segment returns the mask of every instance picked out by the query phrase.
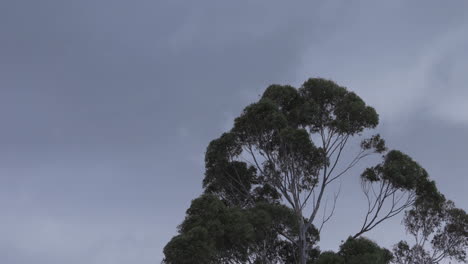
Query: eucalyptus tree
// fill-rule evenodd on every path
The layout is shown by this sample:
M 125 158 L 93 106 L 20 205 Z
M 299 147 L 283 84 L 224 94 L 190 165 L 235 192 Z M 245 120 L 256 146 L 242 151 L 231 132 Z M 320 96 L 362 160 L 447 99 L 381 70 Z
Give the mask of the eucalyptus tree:
M 411 246 L 405 241 L 401 241 L 394 247 L 395 263 L 400 264 L 436 264 L 448 259 L 466 263 L 466 258 L 468 246 L 468 214 L 462 209 L 456 207 L 452 201 L 447 201 L 443 198 L 435 201 L 424 201 L 416 203 L 414 207 L 405 213 L 404 222 L 407 232 L 414 238 L 414 242 Z
M 381 158 L 382 162 L 365 170 L 361 176 L 362 189 L 367 199 L 367 213 L 364 217 L 362 228 L 356 232 L 352 239 L 356 239 L 387 219 L 396 215 L 427 195 L 433 193 L 435 184 L 429 180 L 427 172 L 416 162 L 400 151 L 388 150 L 383 139 L 378 134 L 365 138 L 379 123 L 379 117 L 375 109 L 369 106 L 356 94 L 330 80 L 314 78 L 308 80 L 298 89 L 288 85 L 270 85 L 258 101 L 246 107 L 240 115 L 235 119 L 233 128 L 211 142 L 206 150 L 205 161 L 206 170 L 203 185 L 206 194 L 216 196 L 226 207 L 247 210 L 255 209 L 259 203 L 286 207 L 293 217 L 289 217 L 286 224 L 276 225 L 273 237 L 276 242 L 285 244 L 284 248 L 289 249 L 290 261 L 285 263 L 309 263 L 314 257 L 314 245 L 317 241 L 322 226 L 332 217 L 338 195 L 330 186 L 339 179 L 349 174 L 356 165 L 365 158 L 374 155 Z M 334 203 L 329 209 L 327 206 L 326 197 L 332 194 Z M 165 248 L 176 250 L 174 239 Z M 182 228 L 180 236 L 186 236 L 190 230 Z M 356 141 L 359 151 L 351 152 Z M 317 230 L 317 236 L 310 236 Z M 257 255 L 246 252 L 247 256 Z
M 308 79 L 298 90 L 290 86 L 273 85 L 267 88 L 259 101 L 246 107 L 240 116 L 236 118 L 232 130 L 223 136 L 233 138 L 228 158 L 232 163 L 241 161 L 256 169 L 256 183 L 272 186 L 281 196 L 282 200 L 296 213 L 299 229 L 299 240 L 294 242 L 299 247 L 301 264 L 306 263 L 309 247 L 306 237 L 307 230 L 314 226 L 321 226 L 330 218 L 331 214 L 324 217 L 319 221 L 317 217 L 330 184 L 346 174 L 362 159 L 373 154 L 381 154 L 384 159 L 383 164 L 367 169 L 364 173 L 362 179 L 366 186 L 381 185 L 373 202 L 369 195 L 369 211 L 365 219 L 363 227 L 354 237 L 356 238 L 374 227 L 381 222 L 407 208 L 414 202 L 416 182 L 428 181 L 426 172 L 409 157 L 398 151 L 387 152 L 384 140 L 378 135 L 362 140 L 359 151 L 348 161 L 342 159 L 352 137 L 360 137 L 363 133 L 376 127 L 379 121 L 378 114 L 357 95 L 329 80 L 319 79 Z M 379 214 L 383 210 L 385 202 L 390 202 L 390 211 L 379 218 Z M 234 173 L 228 174 L 239 180 L 239 174 Z M 207 179 L 206 186 L 210 185 Z

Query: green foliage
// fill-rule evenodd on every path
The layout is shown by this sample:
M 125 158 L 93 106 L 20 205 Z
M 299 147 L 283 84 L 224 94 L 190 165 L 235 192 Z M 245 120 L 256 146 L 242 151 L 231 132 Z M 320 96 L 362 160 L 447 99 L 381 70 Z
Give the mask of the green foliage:
M 291 86 L 271 85 L 265 91 L 262 96 L 262 99 L 268 99 L 274 102 L 286 118 L 288 122 L 291 127 L 295 127 L 298 125 L 300 118 L 300 107 L 303 103 L 303 98 L 299 94 L 295 88 Z
M 384 264 L 388 264 L 393 258 L 392 253 L 388 250 L 380 247 L 374 242 L 366 238 L 361 237 L 356 239 L 350 237 L 341 245 L 338 253 L 336 253 L 329 251 L 322 252 L 320 256 L 315 264 Z
M 233 161 L 233 158 L 237 156 L 241 153 L 242 149 L 236 142 L 236 136 L 232 133 L 224 133 L 220 138 L 212 141 L 208 147 L 205 156 L 205 164 L 206 170 L 203 185 L 205 189 L 205 193 L 214 194 L 221 198 L 226 202 L 232 205 L 241 206 L 247 204 L 252 185 L 257 181 L 256 176 L 256 168 L 249 166 L 245 162 Z
M 229 208 L 221 201 L 215 197 L 210 195 L 205 195 L 193 201 L 191 207 L 187 210 L 187 214 L 186 218 L 179 228 L 180 235 L 175 237 L 164 249 L 167 263 L 183 263 L 187 259 L 196 258 L 186 263 L 216 263 L 220 259 L 232 256 L 234 255 L 236 259 L 245 260 L 247 256 L 244 247 L 244 243 L 253 240 L 254 232 L 247 215 L 240 208 Z
M 443 259 L 453 259 L 462 262 L 466 262 L 466 257 L 468 245 L 468 214 L 463 210 L 455 207 L 453 202 L 443 200 L 443 203 L 433 203 L 429 202 L 423 203 L 416 203 L 414 208 L 405 213 L 404 223 L 408 232 L 415 237 L 416 242 L 412 247 L 405 241 L 401 241 L 393 248 L 396 258 L 395 262 L 399 264 L 416 263 L 438 263 Z
M 392 183 L 393 186 L 398 189 L 412 190 L 418 187 L 418 183 L 428 180 L 428 174 L 420 165 L 405 154 L 396 150 L 392 150 L 386 154 L 382 163 L 370 168 L 366 169 L 362 175 L 363 180 L 373 181 L 386 180 Z
M 242 151 L 241 147 L 236 142 L 237 138 L 235 134 L 231 133 L 224 133 L 220 138 L 212 141 L 210 143 L 205 154 L 205 160 L 207 169 L 211 168 L 220 162 L 226 162 L 239 155 Z
M 339 255 L 343 257 L 343 258 L 347 264 L 389 264 L 393 257 L 392 254 L 389 250 L 380 247 L 374 242 L 366 238 L 361 237 L 356 239 L 348 238 L 346 242 L 340 246 L 340 250 Z
M 321 253 L 316 263 L 317 264 L 344 264 L 345 262 L 344 258 L 338 254 L 331 251 L 326 251 Z
M 206 171 L 205 177 L 203 181 L 203 185 L 205 188 L 205 193 L 210 194 L 214 194 L 222 198 L 225 202 L 235 206 L 243 206 L 249 202 L 250 191 L 253 185 L 256 181 L 256 171 L 254 167 L 248 165 L 244 162 L 232 161 L 234 162 L 226 162 L 210 169 Z
M 215 263 L 213 257 L 216 253 L 216 247 L 214 241 L 211 240 L 209 232 L 204 227 L 197 227 L 182 235 L 178 235 L 171 239 L 171 241 L 164 247 L 165 263 L 180 264 L 211 263 Z
M 388 264 L 392 258 L 392 254 L 375 243 L 360 236 L 388 218 L 394 216 L 415 203 L 418 208 L 429 206 L 441 209 L 445 199 L 438 191 L 434 182 L 430 180 L 426 171 L 408 155 L 396 150 L 388 151 L 384 140 L 378 134 L 360 142 L 361 152 L 341 174 L 333 169 L 343 167 L 339 162 L 342 152 L 350 137 L 362 135 L 365 130 L 375 128 L 379 122 L 379 117 L 375 110 L 354 93 L 330 80 L 318 78 L 310 78 L 298 89 L 288 85 L 272 85 L 267 88 L 258 102 L 248 105 L 234 121 L 234 127 L 210 143 L 206 150 L 205 161 L 204 194 L 193 201 L 184 221 L 179 227 L 179 233 L 164 248 L 165 262 L 169 264 L 200 263 L 245 263 L 358 264 Z M 380 154 L 384 159 L 381 163 L 367 169 L 361 175 L 363 189 L 369 202 L 369 210 L 361 231 L 341 245 L 339 253 L 321 252 L 315 246 L 321 236 L 314 226 L 314 221 L 328 185 L 346 172 L 360 160 L 371 154 Z M 443 233 L 437 233 L 432 241 L 435 248 L 444 248 L 452 238 L 465 234 L 466 213 L 453 209 L 445 213 Z M 415 218 L 416 226 L 429 214 L 437 224 L 441 215 L 420 211 L 413 211 L 406 215 Z M 402 243 L 395 255 L 399 258 L 413 249 Z M 385 201 L 393 201 L 388 213 L 381 213 Z M 395 202 L 402 200 L 400 194 L 407 195 L 407 199 L 400 208 Z M 464 244 L 449 254 L 460 256 L 459 249 L 467 246 Z M 380 184 L 380 192 L 374 192 L 373 183 Z M 306 209 L 313 208 L 312 212 L 305 214 Z M 410 230 L 420 227 L 408 225 Z M 372 202 L 372 193 L 377 197 Z
M 231 261 L 245 263 L 248 259 L 262 263 L 266 261 L 283 261 L 287 264 L 290 259 L 297 258 L 295 254 L 296 248 L 289 242 L 280 239 L 278 231 L 291 238 L 297 237 L 298 230 L 296 216 L 289 207 L 279 204 L 260 202 L 251 208 L 227 207 L 223 201 L 211 195 L 204 195 L 192 201 L 191 207 L 187 211 L 187 216 L 179 228 L 179 235 L 175 236 L 164 248 L 165 262 L 169 264 L 190 263 L 195 264 L 200 263 L 220 263 Z M 311 229 L 308 236 L 309 242 L 313 245 L 318 239 L 318 233 L 317 229 Z
M 166 246 L 164 250 L 166 263 L 217 263 L 218 260 L 231 255 L 234 251 L 237 259 L 242 260 L 246 258 L 245 253 L 242 249 L 244 243 L 251 240 L 253 235 L 253 228 L 250 224 L 245 214 L 240 210 L 236 208 L 229 208 L 221 201 L 213 196 L 205 195 L 193 201 L 191 207 L 187 210 L 187 214 L 186 218 L 179 228 L 180 234 L 171 240 Z
M 388 150 L 385 144 L 385 140 L 378 134 L 376 134 L 369 138 L 362 141 L 361 144 L 361 149 L 365 150 L 369 150 L 373 149 L 376 153 L 382 153 Z
M 270 178 L 268 180 L 278 185 L 277 181 L 281 181 L 282 179 L 281 174 L 288 171 L 293 174 L 302 176 L 297 186 L 299 190 L 308 190 L 316 186 L 318 173 L 324 161 L 324 155 L 321 149 L 315 147 L 315 146 L 310 140 L 308 133 L 303 129 L 284 128 L 280 131 L 277 158 L 274 160 L 272 159 L 267 163 L 268 173 L 264 173 Z
M 409 156 L 397 150 L 392 150 L 385 155 L 383 162 L 373 167 L 367 168 L 361 175 L 362 180 L 372 182 L 385 181 L 389 183 L 392 188 L 404 191 L 409 191 L 415 194 L 417 203 L 432 203 L 433 205 L 442 203 L 444 199 L 443 195 L 439 193 L 434 181 L 430 180 L 427 171 L 423 168 Z M 373 142 L 365 142 L 369 145 Z
M 272 101 L 268 99 L 263 99 L 256 103 L 252 104 L 245 108 L 241 116 L 235 119 L 235 124 L 232 132 L 238 136 L 241 145 L 251 146 L 258 146 L 262 149 L 269 150 L 274 150 L 278 143 L 278 138 L 280 130 L 287 127 L 287 120 L 276 104 Z
M 281 196 L 277 190 L 269 184 L 267 182 L 266 184 L 256 187 L 252 192 L 252 196 L 255 202 L 260 203 L 264 202 L 262 203 L 278 204 L 281 197 Z
M 316 186 L 320 169 L 329 164 L 328 158 L 325 149 L 316 147 L 311 138 L 310 133 L 328 130 L 331 135 L 353 135 L 359 133 L 368 128 L 374 128 L 378 123 L 378 116 L 374 109 L 366 105 L 362 99 L 355 94 L 329 80 L 317 78 L 307 80 L 298 91 L 290 86 L 272 85 L 268 87 L 258 102 L 247 106 L 239 117 L 235 119 L 234 126 L 229 134 L 231 139 L 229 143 L 236 144 L 250 153 L 257 152 L 263 157 L 264 162 L 257 164 L 266 182 L 277 188 L 286 174 L 291 174 L 299 178 L 295 187 L 299 191 L 310 190 Z M 369 142 L 363 143 L 367 149 L 376 148 L 378 152 L 383 152 L 385 148 L 384 141 L 378 136 L 374 136 Z M 234 152 L 236 156 L 240 154 L 237 147 Z M 215 141 L 209 145 L 219 143 Z
M 308 79 L 299 90 L 299 94 L 304 98 L 305 102 L 303 109 L 302 124 L 308 126 L 313 131 L 318 131 L 322 128 L 327 127 L 340 133 L 353 135 L 362 131 L 367 128 L 374 128 L 379 124 L 378 115 L 372 107 L 367 106 L 361 98 L 354 93 L 347 91 L 347 89 L 338 85 L 334 82 L 329 80 L 321 79 Z

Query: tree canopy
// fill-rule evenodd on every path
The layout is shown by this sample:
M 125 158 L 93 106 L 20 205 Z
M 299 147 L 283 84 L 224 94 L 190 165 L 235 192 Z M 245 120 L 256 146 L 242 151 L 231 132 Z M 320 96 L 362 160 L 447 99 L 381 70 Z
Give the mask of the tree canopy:
M 404 241 L 394 247 L 394 254 L 362 236 L 386 220 L 405 211 L 405 226 L 414 236 L 424 232 L 425 242 L 429 239 L 425 221 L 429 221 L 433 235 L 431 242 L 434 253 L 430 263 L 436 263 L 444 258 L 454 258 L 461 261 L 465 260 L 467 229 L 466 213 L 447 202 L 425 170 L 409 156 L 398 150 L 389 150 L 383 138 L 377 134 L 366 137 L 379 123 L 379 117 L 375 109 L 368 105 L 356 94 L 330 80 L 311 78 L 297 89 L 288 85 L 270 85 L 258 101 L 246 107 L 234 121 L 233 128 L 212 141 L 208 146 L 205 155 L 205 177 L 203 181 L 204 194 L 192 202 L 185 219 L 179 227 L 179 233 L 164 248 L 165 262 L 174 264 L 193 263 L 360 263 L 418 263 L 414 259 L 425 259 L 428 254 L 419 243 L 412 248 Z M 338 195 L 331 186 L 340 178 L 350 174 L 351 169 L 369 156 L 374 156 L 381 161 L 363 170 L 360 178 L 362 191 L 367 200 L 367 213 L 360 217 L 363 221 L 360 229 L 350 231 L 350 236 L 340 247 L 339 252 L 320 252 L 318 245 L 322 228 L 333 215 Z M 324 197 L 331 194 L 334 198 L 334 204 L 330 209 L 324 203 Z M 351 151 L 354 142 L 359 142 L 357 154 Z M 319 208 L 325 209 L 319 218 Z

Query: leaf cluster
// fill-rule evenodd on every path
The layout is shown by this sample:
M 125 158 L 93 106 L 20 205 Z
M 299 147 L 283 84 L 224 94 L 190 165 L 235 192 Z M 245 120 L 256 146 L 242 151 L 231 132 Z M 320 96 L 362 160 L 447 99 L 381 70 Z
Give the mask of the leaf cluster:
M 362 237 L 355 239 L 350 237 L 340 246 L 340 250 L 336 253 L 331 251 L 326 251 L 321 254 L 316 263 L 317 264 L 384 264 L 388 264 L 393 258 L 392 253 L 388 250 L 379 246 L 374 242 L 366 238 Z
M 460 262 L 466 262 L 466 257 L 468 245 L 468 214 L 462 209 L 456 207 L 452 201 L 447 200 L 442 196 L 443 202 L 433 203 L 428 202 L 415 204 L 414 208 L 406 212 L 403 222 L 407 230 L 415 239 L 416 243 L 411 247 L 406 241 L 401 241 L 393 247 L 396 258 L 395 262 L 399 264 L 414 263 L 438 263 L 442 260 L 447 258 L 456 260 Z
M 296 258 L 294 245 L 280 238 L 280 233 L 288 237 L 296 237 L 298 231 L 296 216 L 290 209 L 283 205 L 260 202 L 253 207 L 249 208 L 229 207 L 215 196 L 207 194 L 193 200 L 185 219 L 179 227 L 179 235 L 175 236 L 164 248 L 165 263 L 181 264 L 186 263 L 245 263 L 249 261 L 253 263 L 290 263 Z M 307 237 L 312 244 L 318 241 L 318 232 L 313 228 Z

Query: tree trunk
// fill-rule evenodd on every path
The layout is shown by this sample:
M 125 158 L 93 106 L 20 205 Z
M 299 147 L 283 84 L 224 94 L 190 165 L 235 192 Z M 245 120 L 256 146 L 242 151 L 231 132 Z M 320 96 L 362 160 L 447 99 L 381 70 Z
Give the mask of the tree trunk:
M 302 264 L 306 264 L 307 260 L 307 246 L 306 233 L 307 233 L 305 229 L 306 225 L 305 225 L 302 220 L 300 223 L 299 230 L 299 263 Z

